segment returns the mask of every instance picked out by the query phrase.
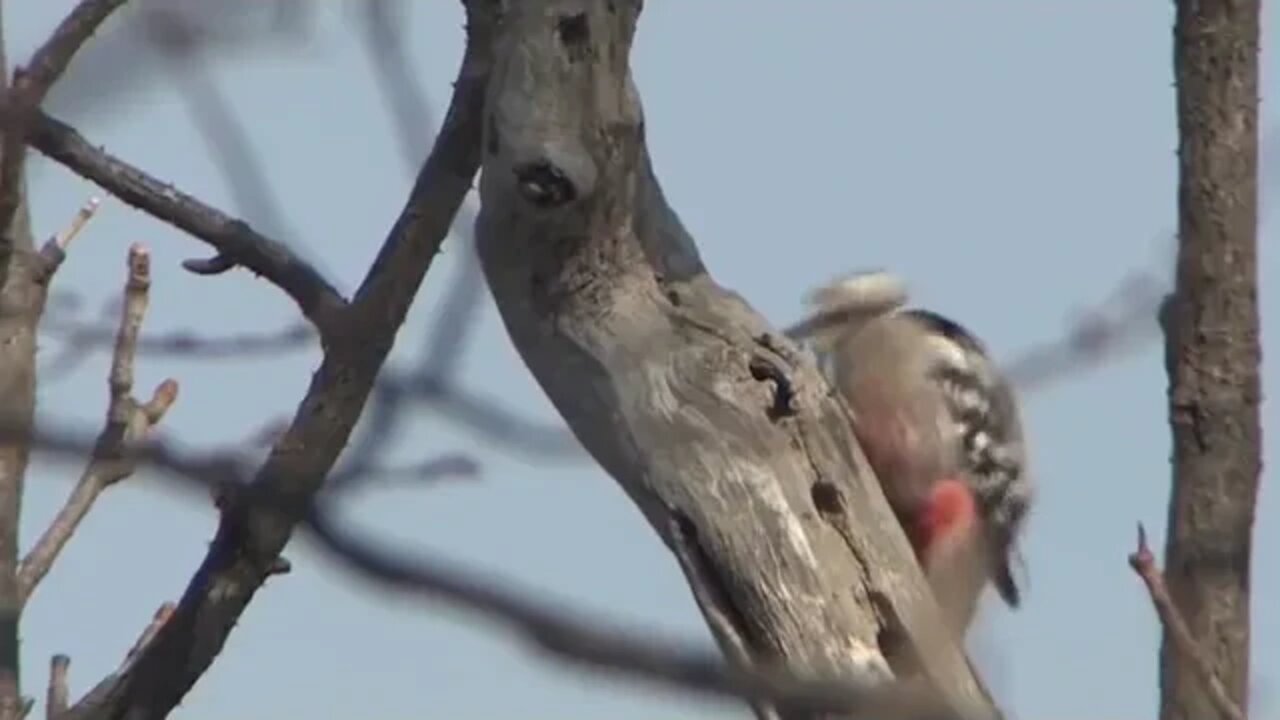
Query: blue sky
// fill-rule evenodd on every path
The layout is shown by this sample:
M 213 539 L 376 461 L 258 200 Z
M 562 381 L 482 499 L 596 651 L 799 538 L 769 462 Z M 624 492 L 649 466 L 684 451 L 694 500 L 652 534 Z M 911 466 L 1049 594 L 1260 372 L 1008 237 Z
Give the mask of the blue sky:
M 1172 3 L 1101 0 L 710 2 L 647 1 L 633 57 L 658 175 L 714 275 L 780 326 L 799 316 L 807 289 L 847 269 L 882 266 L 906 277 L 918 301 L 964 320 L 1006 358 L 1058 336 L 1079 309 L 1097 302 L 1135 269 L 1163 273 L 1175 220 L 1176 146 L 1171 65 Z M 1041 496 L 1026 545 L 1031 580 L 1024 609 L 1012 614 L 992 601 L 972 644 L 990 682 L 1011 713 L 1021 718 L 1150 716 L 1156 704 L 1157 624 L 1141 586 L 1124 562 L 1140 519 L 1163 544 L 1169 449 L 1162 356 L 1155 341 L 1103 368 L 1034 393 L 1024 401 Z M 176 717 L 192 719 L 279 716 L 647 718 L 729 717 L 735 709 L 571 672 L 525 652 L 505 632 L 458 611 L 420 606 L 372 592 L 297 543 L 288 551 L 295 571 L 269 582 Z M 672 559 L 611 479 L 587 463 L 539 461 L 504 449 L 425 410 L 400 431 L 395 455 L 402 460 L 461 450 L 483 461 L 484 481 L 423 490 L 386 491 L 360 500 L 351 517 L 381 535 L 482 568 L 595 617 L 687 638 L 707 637 Z M 238 54 L 215 63 L 216 78 L 251 134 L 297 241 L 346 292 L 357 284 L 408 191 L 409 175 L 342 2 L 321 10 L 315 34 L 302 47 Z M 23 630 L 26 691 L 41 698 L 49 655 L 71 654 L 73 693 L 81 693 L 115 666 L 159 603 L 178 596 L 206 548 L 217 519 L 210 504 L 145 473 L 106 495 L 32 601 Z M 150 332 L 195 328 L 210 335 L 277 328 L 295 319 L 283 293 L 241 271 L 209 280 L 186 275 L 177 264 L 206 250 L 184 235 L 110 199 L 76 244 L 54 287 L 82 295 L 90 311 L 119 294 L 127 245 L 146 242 L 155 254 Z M 178 377 L 183 391 L 163 428 L 200 450 L 229 446 L 269 419 L 290 415 L 319 358 L 309 349 L 239 364 L 142 359 L 140 386 Z M 64 93 L 52 99 L 92 140 L 219 207 L 236 208 L 167 76 L 134 82 L 117 103 L 84 108 Z M 1263 716 L 1280 713 L 1280 563 L 1280 499 L 1264 479 L 1254 567 L 1254 674 Z M 487 295 L 461 377 L 465 385 L 532 419 L 555 422 L 554 412 L 515 355 Z M 443 106 L 462 48 L 461 9 L 455 2 L 420 2 L 409 16 L 415 64 L 431 97 Z M 97 426 L 106 403 L 105 354 L 97 354 L 74 374 L 41 387 L 41 413 Z M 59 229 L 95 188 L 38 157 L 32 164 L 33 222 L 41 237 Z M 41 458 L 30 475 L 23 537 L 30 543 L 61 502 L 79 468 Z M 5 3 L 9 61 L 24 59 L 73 2 Z M 464 249 L 451 241 L 433 268 L 400 343 L 397 362 L 411 361 Z M 1264 313 L 1265 377 L 1276 377 L 1276 313 Z M 1275 74 L 1264 77 L 1264 130 L 1280 123 L 1266 99 L 1277 91 Z M 1277 276 L 1277 254 L 1263 242 L 1261 277 Z M 138 78 L 137 67 L 95 67 L 95 72 Z M 1277 11 L 1268 5 L 1264 38 L 1276 27 Z M 1269 401 L 1262 412 L 1269 427 L 1280 419 Z

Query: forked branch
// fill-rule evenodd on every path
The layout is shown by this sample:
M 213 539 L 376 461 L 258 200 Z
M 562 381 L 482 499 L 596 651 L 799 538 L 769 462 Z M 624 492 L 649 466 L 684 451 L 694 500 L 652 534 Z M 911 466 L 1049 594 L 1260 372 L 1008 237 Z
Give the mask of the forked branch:
M 336 312 L 346 305 L 337 290 L 312 267 L 286 246 L 258 233 L 242 220 L 232 217 L 157 179 L 89 142 L 76 129 L 38 111 L 32 121 L 29 140 L 33 147 L 132 206 L 185 231 L 213 247 L 218 253 L 213 259 L 186 261 L 185 267 L 199 274 L 218 274 L 241 264 L 284 290 L 322 334 L 332 330 Z
M 19 597 L 24 604 L 48 572 L 101 493 L 108 487 L 132 474 L 135 465 L 130 456 L 132 448 L 159 422 L 176 399 L 179 385 L 172 379 L 163 381 L 144 404 L 133 397 L 137 341 L 147 307 L 151 279 L 149 254 L 143 246 L 134 244 L 128 253 L 128 270 L 120 321 L 109 373 L 109 404 L 106 420 L 87 466 L 65 504 L 20 564 L 18 571 Z M 59 237 L 69 238 L 74 232 L 68 232 Z M 65 249 L 65 241 L 55 246 Z

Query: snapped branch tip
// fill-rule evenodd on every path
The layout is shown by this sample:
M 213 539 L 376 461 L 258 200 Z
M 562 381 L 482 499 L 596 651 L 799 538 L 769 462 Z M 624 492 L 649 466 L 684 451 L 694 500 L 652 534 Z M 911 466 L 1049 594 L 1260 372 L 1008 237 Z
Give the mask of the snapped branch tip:
M 150 256 L 149 249 L 141 243 L 134 243 L 129 247 L 128 260 L 129 280 L 131 284 L 144 284 L 150 281 Z
M 175 402 L 178 396 L 180 387 L 176 379 L 168 378 L 158 384 L 151 397 L 140 409 L 145 415 L 149 426 L 153 426 L 159 423 Z
M 75 239 L 94 216 L 101 204 L 99 197 L 93 196 L 79 209 L 68 226 L 55 236 L 54 243 L 59 249 L 65 251 L 71 243 Z
M 1132 568 L 1145 578 L 1154 566 L 1154 557 L 1150 549 L 1144 525 L 1140 521 L 1137 525 L 1137 545 L 1135 551 L 1129 555 L 1129 562 Z

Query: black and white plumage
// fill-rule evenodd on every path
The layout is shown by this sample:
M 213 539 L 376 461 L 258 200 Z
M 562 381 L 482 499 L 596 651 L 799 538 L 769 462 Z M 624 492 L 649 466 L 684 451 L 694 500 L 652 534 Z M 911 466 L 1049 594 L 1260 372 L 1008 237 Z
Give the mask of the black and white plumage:
M 1010 568 L 1034 495 L 1027 469 L 1025 441 L 1017 400 L 1011 386 L 980 340 L 957 322 L 930 310 L 904 308 L 907 294 L 898 281 L 884 272 L 843 279 L 813 293 L 814 314 L 788 332 L 793 338 L 811 341 L 835 387 L 853 411 L 856 435 L 890 503 L 907 532 L 945 613 L 961 635 L 972 619 L 979 596 L 989 581 L 1008 605 L 1018 607 L 1022 597 Z

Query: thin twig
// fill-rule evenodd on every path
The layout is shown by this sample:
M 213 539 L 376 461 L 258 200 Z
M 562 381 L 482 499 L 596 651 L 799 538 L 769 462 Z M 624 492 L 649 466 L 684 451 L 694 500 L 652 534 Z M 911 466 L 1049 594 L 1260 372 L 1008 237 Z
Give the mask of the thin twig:
M 27 94 L 23 101 L 33 101 L 32 107 L 38 106 L 54 83 L 63 75 L 76 53 L 110 16 L 113 12 L 122 6 L 127 0 L 82 0 L 64 18 L 41 46 L 35 51 L 23 72 L 23 93 Z
M 1039 390 L 1052 383 L 1061 381 L 1148 344 L 1158 336 L 1157 313 L 1160 303 L 1169 290 L 1169 282 L 1160 273 L 1147 269 L 1138 269 L 1128 273 L 1105 299 L 1080 313 L 1062 335 L 1027 349 L 1004 364 L 1010 378 L 1024 392 Z
M 69 656 L 62 654 L 52 656 L 50 663 L 50 671 L 46 699 L 46 720 L 61 720 L 69 705 L 69 696 L 68 679 L 70 660 Z
M 1061 336 L 1023 351 L 1005 365 L 1013 381 L 1025 392 L 1042 389 L 1047 385 L 1064 380 L 1147 345 L 1158 337 L 1159 327 L 1157 319 L 1160 304 L 1173 288 L 1171 280 L 1172 254 L 1167 248 L 1176 250 L 1176 230 L 1169 230 L 1153 238 L 1160 247 L 1158 260 L 1151 267 L 1137 268 L 1125 275 L 1103 299 L 1081 311 Z M 1260 197 L 1272 197 L 1280 190 L 1280 126 L 1273 126 L 1267 132 L 1260 158 Z M 1276 204 L 1264 204 L 1259 210 L 1259 224 L 1268 219 Z
M 66 16 L 42 46 L 38 48 L 25 68 L 16 68 L 13 82 L 4 101 L 7 108 L 3 135 L 0 139 L 0 245 L 9 245 L 8 231 L 20 204 L 25 162 L 27 133 L 37 111 L 51 87 L 65 71 L 76 53 L 98 28 L 126 0 L 82 0 L 79 4 Z M 0 258 L 6 258 L 11 247 L 0 248 Z M 7 268 L 0 268 L 0 285 L 7 272 Z
M 273 331 L 213 337 L 203 337 L 186 330 L 143 336 L 138 339 L 138 353 L 142 357 L 167 356 L 196 360 L 245 359 L 261 355 L 274 355 L 308 346 L 316 339 L 312 326 L 298 321 Z M 88 351 L 108 346 L 114 340 L 114 331 L 97 324 L 47 317 L 42 324 L 42 333 L 49 335 L 66 344 L 66 351 L 81 355 Z M 50 361 L 51 366 L 59 363 Z
M 97 210 L 101 201 L 96 197 L 91 197 L 80 209 L 69 226 L 53 238 L 54 244 L 65 252 L 72 241 L 87 224 Z
M 342 528 L 322 505 L 307 514 L 301 526 L 330 559 L 379 586 L 407 592 L 424 601 L 442 602 L 472 611 L 509 629 L 535 649 L 577 666 L 709 697 L 771 700 L 798 710 L 848 710 L 848 717 L 945 718 L 955 717 L 938 706 L 939 699 L 918 683 L 869 684 L 850 680 L 828 680 L 799 677 L 786 668 L 735 668 L 727 665 L 715 652 L 655 638 L 649 633 L 627 632 L 589 621 L 563 603 L 529 598 L 528 594 L 439 560 L 386 548 Z M 238 496 L 266 511 L 273 507 L 292 505 L 293 501 L 266 488 L 247 484 L 252 468 L 229 453 L 195 456 L 156 438 L 139 445 L 136 459 L 166 472 L 169 478 L 207 492 L 216 487 L 239 488 Z M 39 451 L 75 455 L 83 453 L 88 441 L 84 435 L 45 424 L 35 430 L 33 448 Z M 128 675 L 120 672 L 102 683 L 70 710 L 73 717 L 88 717 L 109 692 L 106 688 Z
M 580 666 L 710 696 L 779 702 L 798 710 L 840 711 L 842 717 L 916 717 L 919 710 L 940 710 L 934 699 L 921 693 L 918 685 L 874 684 L 852 681 L 803 679 L 782 668 L 772 671 L 727 665 L 714 653 L 656 639 L 650 634 L 630 633 L 587 624 L 558 604 L 539 602 L 440 561 L 382 550 L 340 527 L 320 508 L 309 517 L 305 527 L 331 558 L 379 586 L 407 591 L 426 600 L 444 601 L 475 611 L 502 623 L 537 650 Z
M 164 183 L 94 145 L 73 128 L 37 110 L 28 140 L 37 150 L 106 190 L 130 205 L 185 231 L 216 249 L 218 254 L 209 259 L 185 261 L 184 267 L 199 274 L 218 274 L 240 265 L 267 279 L 288 294 L 322 335 L 334 329 L 336 316 L 347 304 L 338 291 L 311 266 L 285 245 L 261 235 L 243 221 L 229 216 L 168 184 Z
M 53 273 L 65 259 L 69 245 L 84 228 L 92 218 L 100 206 L 100 199 L 92 196 L 79 210 L 67 227 L 49 239 L 42 248 L 40 252 L 46 266 L 46 273 Z
M 231 493 L 202 566 L 194 572 L 174 615 L 127 673 L 113 680 L 101 704 L 83 708 L 83 700 L 69 712 L 76 717 L 160 716 L 171 711 L 214 660 L 236 622 L 262 584 L 336 462 L 362 412 L 421 283 L 480 165 L 483 112 L 498 4 L 489 0 L 466 0 L 468 37 L 449 114 L 402 210 L 352 303 L 323 314 L 317 324 L 325 340 L 325 355 L 288 428 L 257 472 L 248 492 Z M 136 171 L 123 171 L 119 162 L 103 165 L 103 155 L 89 146 L 70 159 L 75 163 L 96 162 L 98 170 L 113 169 L 103 179 L 128 202 L 147 203 L 151 210 L 174 208 L 171 189 L 167 196 L 138 178 Z M 298 270 L 298 259 L 290 253 L 287 266 L 265 264 L 312 318 L 316 310 L 304 295 L 317 289 L 314 282 L 302 282 L 282 270 Z M 266 509 L 250 501 L 263 492 L 281 502 Z M 40 148 L 52 147 L 40 132 L 31 139 Z M 245 247 L 261 254 L 265 246 L 256 240 Z M 189 223 L 193 218 L 189 211 L 175 220 Z M 195 207 L 195 200 L 185 199 L 185 210 Z M 311 268 L 308 277 L 319 277 Z
M 376 486 L 422 486 L 448 480 L 475 480 L 479 474 L 479 465 L 472 459 L 466 456 L 453 454 L 436 457 L 409 466 L 381 466 L 373 465 L 334 475 L 325 492 L 366 490 Z
M 157 11 L 143 14 L 143 28 L 150 45 L 164 57 L 163 65 L 198 134 L 206 142 L 209 157 L 219 169 L 236 208 L 266 228 L 267 234 L 290 240 L 298 236 L 290 230 L 277 194 L 268 179 L 264 154 L 255 151 L 247 130 L 233 112 L 234 104 L 224 97 L 208 59 L 190 51 L 197 46 L 200 28 L 192 24 L 192 19 L 175 12 Z
M 178 388 L 176 381 L 170 379 L 160 383 L 148 403 L 140 404 L 132 395 L 138 336 L 147 307 L 150 282 L 149 254 L 143 246 L 135 244 L 129 251 L 124 303 L 109 375 L 109 405 L 106 422 L 95 444 L 91 459 L 65 504 L 18 567 L 19 601 L 25 603 L 48 572 L 101 493 L 108 487 L 130 475 L 135 468 L 128 456 L 130 447 L 143 438 L 154 425 L 158 423 L 175 400 Z
M 71 243 L 94 216 L 100 205 L 100 200 L 92 196 L 78 211 L 68 226 L 47 240 L 40 251 L 40 258 L 43 263 L 43 275 L 46 280 L 52 276 L 59 268 L 66 257 L 66 253 Z
M 1155 559 L 1147 543 L 1145 528 L 1139 523 L 1137 549 L 1128 558 L 1130 566 L 1144 582 L 1162 624 L 1170 634 L 1176 647 L 1190 660 L 1214 705 L 1229 720 L 1247 720 L 1242 710 L 1230 697 L 1225 686 L 1215 672 L 1208 654 L 1195 639 L 1169 593 L 1162 574 L 1156 566 Z
M 580 442 L 563 424 L 542 424 L 519 417 L 495 400 L 466 390 L 455 381 L 429 373 L 429 367 L 404 371 L 389 370 L 383 373 L 362 423 L 360 438 L 347 453 L 348 460 L 338 474 L 360 473 L 376 464 L 376 459 L 384 454 L 400 418 L 408 411 L 437 413 L 452 423 L 476 434 L 503 452 L 521 454 L 543 461 L 552 460 L 582 461 L 589 459 Z
M 492 440 L 517 421 L 504 414 L 502 408 L 477 400 L 469 404 L 457 394 L 456 368 L 474 328 L 475 317 L 485 293 L 484 280 L 474 246 L 475 210 L 465 203 L 454 217 L 450 233 L 462 264 L 455 273 L 423 344 L 424 351 L 412 370 L 384 372 L 366 415 L 360 439 L 347 455 L 354 460 L 348 466 L 357 474 L 384 453 L 394 434 L 389 431 L 411 407 L 438 405 L 431 410 L 450 411 L 431 401 L 449 397 L 477 411 L 465 415 L 478 421 L 469 424 Z M 376 85 L 394 125 L 402 156 L 411 169 L 417 166 L 423 140 L 421 129 L 436 124 L 427 94 L 414 74 L 411 59 L 406 51 L 403 16 L 409 6 L 401 0 L 371 0 L 358 9 L 364 47 L 372 66 Z M 555 454 L 557 441 L 568 439 L 571 453 L 585 458 L 575 440 L 563 427 L 544 434 L 541 427 L 526 426 L 511 430 L 516 443 L 541 456 L 538 434 L 554 436 L 548 454 Z
M 114 687 L 118 679 L 128 674 L 141 655 L 151 644 L 160 631 L 173 615 L 177 606 L 174 602 L 165 602 L 155 612 L 151 620 L 137 638 L 120 665 L 115 671 L 100 681 L 69 709 L 64 707 L 58 720 L 65 720 L 75 715 L 76 711 L 83 708 L 96 706 Z

